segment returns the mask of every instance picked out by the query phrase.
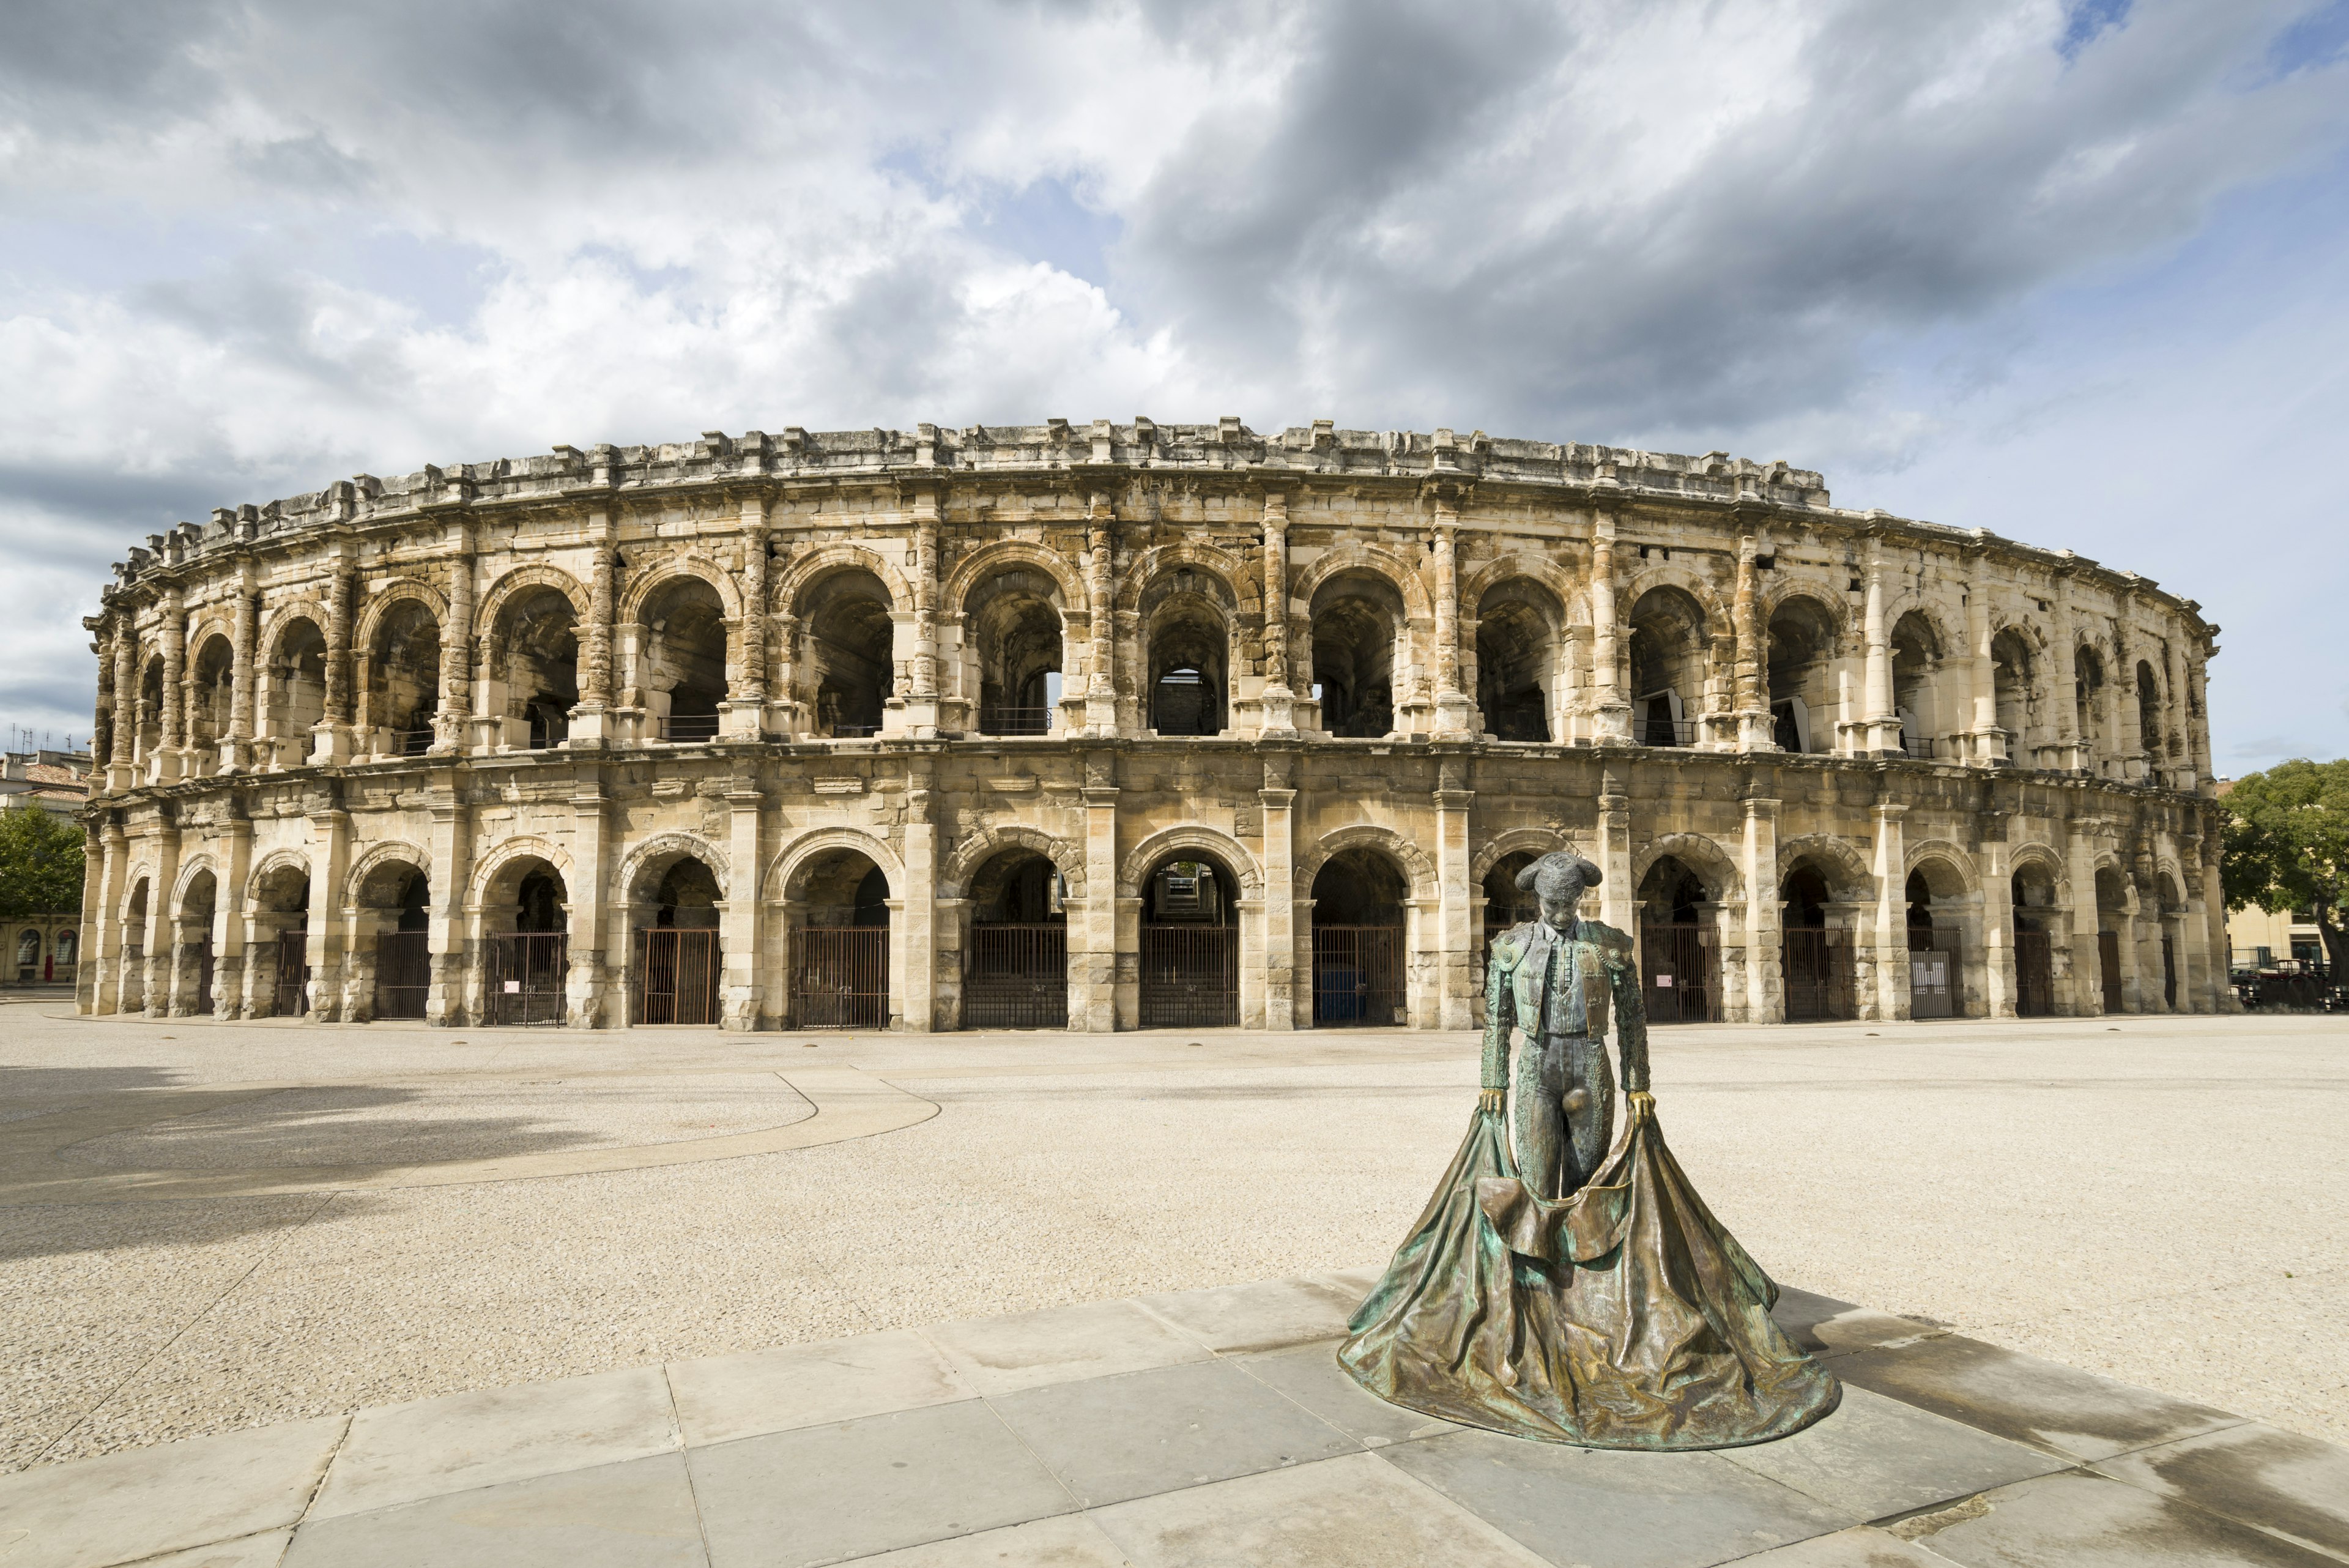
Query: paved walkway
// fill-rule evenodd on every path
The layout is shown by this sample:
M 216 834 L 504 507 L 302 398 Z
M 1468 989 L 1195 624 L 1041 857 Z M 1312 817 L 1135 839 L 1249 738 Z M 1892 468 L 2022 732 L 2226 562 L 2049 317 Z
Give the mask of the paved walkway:
M 765 1568 L 850 1562 L 902 1568 L 1009 1564 L 1154 1568 L 1438 1568 L 1522 1564 L 1667 1568 L 1734 1562 L 1769 1568 L 1929 1568 L 1931 1564 L 2307 1565 L 2349 1563 L 2349 1451 L 1889 1315 L 1789 1291 L 1778 1315 L 1846 1381 L 1838 1411 L 1795 1438 L 1747 1449 L 1663 1457 L 1572 1449 L 1472 1431 L 1385 1405 L 1352 1386 L 1331 1358 L 1343 1319 L 1374 1272 L 1359 1271 L 1153 1295 L 481 1391 L 160 1446 L 0 1477 L 0 1564 L 7 1568 Z

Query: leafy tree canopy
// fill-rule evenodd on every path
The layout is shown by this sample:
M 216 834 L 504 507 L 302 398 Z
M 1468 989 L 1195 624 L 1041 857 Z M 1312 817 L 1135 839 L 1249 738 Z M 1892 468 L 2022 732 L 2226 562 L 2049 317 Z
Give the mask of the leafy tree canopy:
M 78 910 L 81 904 L 85 867 L 83 831 L 78 825 L 38 807 L 0 810 L 0 920 Z
M 2344 963 L 2344 935 L 2339 922 L 2339 909 L 2349 888 L 2349 759 L 2320 763 L 2296 759 L 2237 782 L 2222 801 L 2229 813 L 2223 845 L 2222 882 L 2230 909 L 2255 905 L 2278 913 L 2313 908 L 2332 964 L 2338 971 Z

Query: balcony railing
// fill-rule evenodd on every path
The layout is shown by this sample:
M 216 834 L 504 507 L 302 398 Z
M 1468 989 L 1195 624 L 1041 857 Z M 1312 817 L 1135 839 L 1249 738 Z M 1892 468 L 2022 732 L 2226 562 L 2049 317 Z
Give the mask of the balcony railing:
M 660 740 L 672 742 L 695 742 L 714 741 L 719 735 L 719 719 L 715 713 L 710 715 L 664 716 L 660 719 L 659 731 Z
M 394 731 L 392 734 L 392 754 L 402 756 L 423 755 L 429 752 L 434 741 L 434 731 L 429 727 Z
M 1660 747 L 1686 747 L 1695 744 L 1699 725 L 1698 720 L 1651 717 L 1635 726 L 1635 737 L 1639 744 Z
M 879 724 L 861 724 L 835 722 L 824 733 L 825 738 L 863 739 L 876 735 L 880 730 Z
M 1900 749 L 1907 757 L 1922 760 L 1931 760 L 1935 754 L 1935 742 L 1931 737 L 1909 735 L 1904 732 L 1901 738 Z
M 981 707 L 979 727 L 980 733 L 996 736 L 1040 735 L 1050 733 L 1051 709 L 1046 706 L 1015 706 L 994 705 Z

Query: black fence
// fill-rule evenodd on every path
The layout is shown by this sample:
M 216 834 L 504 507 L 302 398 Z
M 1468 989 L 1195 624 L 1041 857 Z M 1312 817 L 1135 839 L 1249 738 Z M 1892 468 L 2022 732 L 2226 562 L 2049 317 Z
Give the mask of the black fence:
M 1313 1016 L 1316 1026 L 1400 1026 L 1405 1020 L 1406 994 L 1403 956 L 1403 928 L 1318 925 L 1313 928 Z
M 1054 1028 L 1067 1026 L 1067 929 L 1064 923 L 1002 924 L 973 924 L 965 974 L 963 1020 L 966 1028 Z
M 202 941 L 191 945 L 196 981 L 196 990 L 192 1011 L 198 1015 L 211 1015 L 214 1010 L 213 988 L 215 963 L 212 940 L 208 937 Z
M 1917 1019 L 1950 1018 L 1958 1015 L 1961 971 L 1959 941 L 1956 932 L 1911 928 L 1909 936 L 1911 1017 Z
M 1140 1023 L 1143 1027 L 1235 1027 L 1239 1022 L 1237 978 L 1237 932 L 1233 927 L 1210 925 L 1146 924 L 1141 928 Z
M 288 930 L 279 936 L 273 1015 L 282 1017 L 305 1015 L 309 1010 L 308 989 L 311 980 L 306 931 Z
M 981 733 L 993 736 L 1044 735 L 1050 732 L 1052 711 L 1050 706 L 1022 706 L 988 705 L 981 708 L 978 726 Z
M 2098 931 L 2098 951 L 2103 1007 L 2106 1014 L 2119 1013 L 2123 1009 L 2122 969 L 2118 932 Z
M 2017 929 L 2014 934 L 2016 992 L 2016 1012 L 2018 1016 L 2051 1016 L 2054 1012 L 2052 938 L 2049 932 Z
M 1781 971 L 1786 1022 L 1850 1021 L 1855 1015 L 1852 966 L 1844 931 L 1793 926 L 1783 930 Z
M 1651 1023 L 1710 1023 L 1717 1020 L 1716 987 L 1713 972 L 1713 949 L 1703 941 L 1704 928 L 1695 923 L 1645 924 L 1641 935 L 1646 1012 Z
M 567 935 L 560 932 L 492 933 L 487 940 L 485 976 L 485 1017 L 491 1024 L 559 1024 L 563 1019 L 567 963 Z
M 887 927 L 802 927 L 792 934 L 789 1003 L 792 1026 L 805 1028 L 883 1028 L 888 1021 L 889 956 Z
M 651 1025 L 705 1025 L 719 1023 L 719 984 L 721 958 L 719 932 L 712 929 L 646 928 L 637 931 L 633 997 L 634 1023 Z
M 698 742 L 714 741 L 719 733 L 719 717 L 715 714 L 705 715 L 663 716 L 659 722 L 659 736 L 662 741 L 673 742 Z
M 428 931 L 382 932 L 377 940 L 374 1014 L 380 1018 L 424 1019 L 430 981 L 430 959 Z

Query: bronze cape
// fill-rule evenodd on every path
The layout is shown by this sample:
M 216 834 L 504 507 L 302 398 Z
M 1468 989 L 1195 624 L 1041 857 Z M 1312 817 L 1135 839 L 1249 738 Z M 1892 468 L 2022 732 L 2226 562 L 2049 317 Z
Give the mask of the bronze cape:
M 1630 1126 L 1589 1183 L 1564 1201 L 1539 1199 L 1518 1179 L 1500 1116 L 1481 1109 L 1425 1211 L 1352 1320 L 1339 1362 L 1367 1390 L 1405 1408 L 1506 1434 L 1597 1448 L 1668 1450 L 1741 1446 L 1792 1434 L 1834 1410 L 1841 1393 L 1836 1378 L 1790 1343 L 1769 1315 L 1777 1289 L 1694 1192 L 1653 1122 Z

